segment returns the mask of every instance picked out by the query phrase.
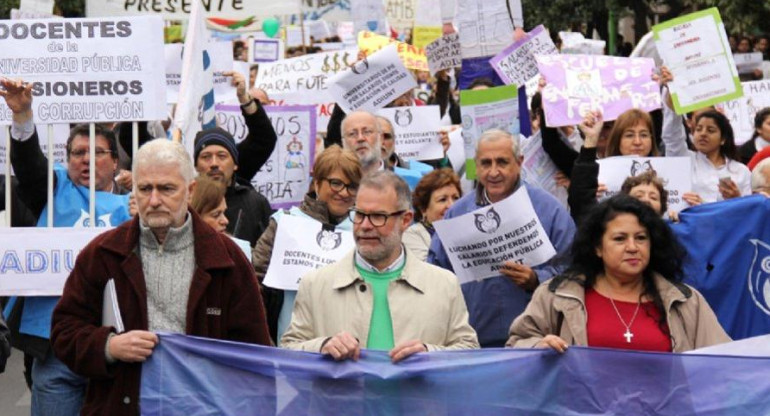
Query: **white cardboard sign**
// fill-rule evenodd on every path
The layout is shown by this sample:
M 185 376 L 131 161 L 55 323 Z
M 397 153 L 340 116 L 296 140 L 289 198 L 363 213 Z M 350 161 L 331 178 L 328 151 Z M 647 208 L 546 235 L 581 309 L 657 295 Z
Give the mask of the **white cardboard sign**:
M 395 138 L 395 151 L 403 160 L 426 160 L 443 158 L 443 148 L 440 141 L 440 111 L 439 106 L 415 106 L 379 109 L 378 114 L 390 120 L 393 127 Z
M 604 197 L 610 197 L 619 192 L 623 183 L 627 177 L 638 175 L 646 171 L 653 171 L 663 180 L 664 186 L 668 193 L 668 210 L 679 211 L 690 206 L 682 199 L 683 193 L 692 191 L 692 180 L 691 161 L 689 157 L 636 157 L 618 156 L 597 160 L 600 167 L 598 181 L 606 185 L 607 191 Z

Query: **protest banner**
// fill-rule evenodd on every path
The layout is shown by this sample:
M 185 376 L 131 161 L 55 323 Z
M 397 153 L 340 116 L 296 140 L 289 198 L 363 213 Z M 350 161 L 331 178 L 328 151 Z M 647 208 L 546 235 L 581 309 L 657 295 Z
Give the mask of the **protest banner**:
M 315 106 L 266 106 L 265 109 L 278 137 L 275 149 L 268 160 L 251 181 L 253 186 L 269 200 L 273 209 L 286 208 L 299 204 L 308 190 L 310 174 L 314 162 L 316 137 Z M 217 124 L 232 134 L 238 144 L 245 139 L 249 132 L 238 105 L 221 104 L 216 106 Z
M 648 171 L 656 173 L 658 177 L 662 179 L 664 186 L 668 193 L 668 210 L 679 211 L 690 206 L 682 197 L 685 192 L 692 192 L 692 182 L 691 159 L 687 157 L 640 157 L 618 156 L 598 159 L 599 169 L 598 182 L 603 184 L 607 187 L 607 191 L 603 198 L 608 198 L 620 192 L 621 187 L 626 178 L 630 176 L 635 176 Z
M 741 339 L 770 333 L 770 221 L 766 221 L 770 214 L 770 199 L 761 195 L 756 195 L 694 206 L 679 213 L 679 221 L 670 225 L 688 255 L 683 272 L 685 282 L 696 288 L 707 300 L 725 331 L 734 339 Z
M 215 102 L 233 102 L 237 101 L 237 93 L 235 87 L 231 83 L 232 78 L 223 75 L 223 71 L 232 71 L 234 62 L 233 58 L 231 42 L 209 42 L 206 47 L 206 50 L 210 59 L 212 70 L 214 74 L 213 79 Z M 182 57 L 184 45 L 179 43 L 164 45 L 166 76 L 166 102 L 172 104 L 178 102 L 183 66 Z M 248 73 L 243 75 L 247 77 Z
M 415 27 L 423 26 L 424 27 L 441 27 L 442 23 L 442 6 L 439 0 L 417 0 L 415 7 L 415 20 L 414 18 Z
M 356 247 L 351 230 L 331 229 L 325 229 L 323 224 L 316 220 L 295 215 L 283 214 L 278 223 L 269 266 L 264 279 L 264 286 L 285 290 L 298 290 L 301 278 L 309 272 L 340 260 Z
M 57 18 L 58 16 L 54 15 L 50 12 L 42 12 L 26 10 L 21 10 L 13 8 L 10 13 L 10 19 L 13 20 L 36 19 Z
M 564 54 L 591 55 L 604 55 L 604 51 L 606 43 L 605 41 L 601 40 L 586 39 L 581 32 L 562 32 L 557 33 L 562 41 L 561 53 Z
M 393 365 L 387 351 L 362 350 L 359 360 L 334 361 L 318 354 L 198 337 L 161 333 L 159 342 L 142 367 L 140 396 L 143 416 L 163 416 L 171 409 L 187 409 L 187 414 L 270 415 L 288 416 L 305 414 L 346 416 L 369 414 L 371 409 L 390 409 L 392 413 L 451 416 L 482 415 L 486 416 L 578 414 L 651 414 L 664 415 L 763 414 L 770 404 L 769 359 L 765 356 L 741 357 L 731 352 L 715 355 L 659 353 L 573 346 L 564 354 L 556 354 L 552 349 L 487 349 L 467 351 L 440 351 L 416 355 Z M 195 392 L 196 400 L 190 400 L 190 392 Z
M 476 146 L 478 139 L 484 131 L 495 128 L 501 129 L 515 135 L 519 135 L 518 87 L 513 85 L 477 90 L 460 90 L 460 97 L 462 120 L 462 133 L 465 145 L 466 169 L 467 178 L 472 180 L 476 178 L 475 158 Z
M 535 59 L 535 55 L 551 55 L 559 53 L 548 32 L 541 24 L 528 33 L 526 37 L 515 42 L 495 56 L 489 61 L 493 68 L 505 84 L 525 85 L 527 82 L 538 74 L 537 63 Z
M 329 92 L 337 104 L 347 113 L 357 110 L 364 110 L 372 112 L 383 107 L 403 94 L 418 86 L 412 74 L 404 66 L 398 56 L 395 45 L 390 45 L 355 64 L 348 69 L 335 75 L 330 80 Z
M 304 32 L 304 43 L 303 40 L 303 34 L 302 27 L 297 25 L 293 25 L 286 28 L 286 47 L 292 47 L 309 46 L 313 43 L 310 38 L 310 33 L 307 31 Z
M 589 55 L 540 55 L 536 57 L 539 72 L 548 80 L 542 92 L 544 113 L 548 126 L 555 127 L 579 124 L 588 112 L 596 110 L 601 111 L 605 121 L 615 120 L 622 113 L 634 107 L 648 112 L 661 107 L 659 85 L 650 78 L 654 67 L 653 59 L 646 58 L 629 58 Z
M 386 14 L 383 0 L 356 0 L 351 2 L 351 14 L 354 26 L 354 33 L 359 33 L 362 31 L 368 31 L 383 35 L 388 35 L 388 28 L 386 20 Z
M 96 236 L 108 229 L 103 227 L 83 228 L 55 228 L 3 228 L 0 232 L 0 296 L 60 296 L 66 280 L 72 270 L 78 253 Z
M 412 31 L 412 43 L 415 47 L 420 48 L 426 48 L 428 44 L 442 37 L 442 26 L 415 26 Z
M 347 46 L 342 42 L 324 42 L 320 43 L 315 43 L 314 46 L 319 48 L 323 51 L 325 52 L 338 51 L 344 50 Z
M 214 1 L 208 0 L 86 0 L 86 15 L 90 17 L 125 16 L 156 16 L 166 20 L 186 20 L 190 17 L 193 1 L 200 1 L 205 17 L 216 17 L 238 19 L 245 19 L 256 16 L 261 17 L 269 17 L 295 14 L 299 9 L 299 2 L 295 0 L 280 1 L 268 0 L 218 0 Z
M 717 8 L 710 8 L 667 21 L 652 27 L 658 52 L 675 78 L 668 84 L 676 114 L 684 114 L 695 110 L 740 97 L 743 93 L 722 20 Z
M 469 0 L 457 2 L 456 23 L 460 39 L 463 59 L 467 59 L 494 56 L 504 49 L 512 38 L 514 31 L 512 20 L 507 8 L 507 1 Z
M 520 187 L 515 193 L 501 201 L 460 216 L 435 222 L 433 224 L 444 247 L 460 283 L 478 281 L 501 274 L 499 270 L 505 262 L 512 261 L 532 267 L 542 264 L 554 256 L 556 252 L 535 211 L 525 187 Z
M 387 22 L 393 29 L 399 33 L 403 33 L 405 30 L 413 28 L 414 24 L 416 9 L 416 4 L 417 0 L 384 0 Z
M 429 69 L 431 74 L 436 74 L 438 71 L 451 68 L 460 67 L 462 64 L 459 36 L 456 32 L 439 38 L 429 44 L 425 50 Z
M 733 54 L 733 58 L 736 64 L 736 67 L 739 74 L 750 74 L 757 70 L 761 70 L 763 60 L 763 56 L 761 52 L 755 52 L 753 53 L 741 53 Z
M 520 145 L 523 158 L 521 169 L 521 177 L 529 184 L 536 185 L 548 192 L 555 197 L 566 207 L 568 206 L 567 196 L 567 189 L 562 186 L 556 181 L 556 176 L 561 172 L 542 147 L 542 129 L 529 138 L 521 138 Z
M 424 49 L 413 46 L 396 40 L 386 36 L 382 36 L 369 31 L 361 31 L 358 35 L 358 49 L 368 56 L 390 45 L 396 45 L 398 55 L 405 66 L 410 69 L 421 70 L 428 71 L 428 67 L 426 54 Z
M 320 131 L 325 131 L 335 104 L 334 100 L 328 91 L 329 77 L 346 69 L 356 61 L 357 50 L 345 50 L 332 52 L 312 54 L 273 62 L 260 64 L 255 83 L 255 87 L 265 90 L 268 94 L 272 105 L 317 105 L 317 125 Z
M 301 8 L 305 21 L 322 19 L 327 22 L 332 22 L 349 21 L 352 19 L 351 12 L 351 0 L 302 0 Z
M 69 136 L 70 128 L 68 124 L 52 124 L 53 134 L 52 141 L 54 146 L 53 155 L 54 163 L 66 165 L 66 143 Z M 5 172 L 7 151 L 6 147 L 7 135 L 7 128 L 0 128 L 0 172 Z M 41 128 L 37 130 L 40 147 L 46 158 L 48 154 L 48 148 L 49 128 Z
M 249 56 L 250 62 L 254 63 L 273 62 L 283 59 L 285 55 L 285 50 L 283 41 L 279 39 L 260 39 L 254 38 L 249 44 Z
M 723 103 L 722 107 L 732 126 L 736 145 L 741 145 L 750 139 L 755 132 L 754 121 L 757 112 L 762 109 L 770 106 L 770 80 L 741 82 L 744 95 L 740 98 Z
M 440 159 L 444 157 L 443 148 L 440 141 L 440 108 L 436 105 L 429 106 L 417 106 L 385 108 L 378 110 L 377 114 L 386 118 L 390 121 L 393 127 L 395 138 L 395 151 L 402 160 L 423 160 Z
M 19 9 L 26 12 L 41 13 L 52 13 L 54 9 L 54 0 L 20 0 Z
M 163 34 L 162 21 L 156 17 L 114 19 L 54 19 L 0 21 L 0 40 L 6 40 L 0 50 L 0 72 L 6 78 L 20 78 L 32 84 L 34 121 L 39 124 L 144 120 L 165 119 L 165 90 L 163 61 L 157 58 L 163 54 Z M 10 124 L 12 113 L 3 100 L 0 104 L 0 125 Z
M 446 126 L 442 127 L 442 130 L 447 131 L 450 142 L 450 146 L 447 152 L 447 157 L 450 161 L 456 173 L 460 174 L 462 172 L 465 165 L 466 158 L 465 153 L 464 140 L 462 134 L 462 128 L 458 125 L 451 126 Z

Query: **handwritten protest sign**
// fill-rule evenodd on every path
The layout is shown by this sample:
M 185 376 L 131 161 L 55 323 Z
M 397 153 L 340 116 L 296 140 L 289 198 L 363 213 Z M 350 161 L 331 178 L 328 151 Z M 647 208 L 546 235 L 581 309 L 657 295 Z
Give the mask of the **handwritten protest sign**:
M 522 187 L 506 199 L 461 216 L 435 222 L 434 226 L 450 260 L 454 271 L 461 283 L 473 282 L 500 275 L 499 269 L 509 260 L 532 267 L 542 264 L 554 256 L 556 252 L 545 231 L 533 207 L 526 188 Z
M 284 44 L 282 40 L 278 39 L 255 39 L 250 42 L 249 57 L 250 61 L 254 63 L 273 62 L 284 58 Z
M 692 191 L 692 182 L 691 161 L 690 157 L 635 157 L 617 156 L 598 160 L 599 166 L 599 173 L 598 182 L 606 185 L 607 191 L 604 197 L 610 197 L 619 192 L 623 183 L 627 177 L 638 175 L 647 171 L 653 171 L 663 180 L 664 186 L 668 193 L 667 201 L 669 210 L 679 211 L 690 206 L 682 199 L 683 193 Z
M 438 38 L 429 44 L 425 49 L 427 57 L 430 73 L 433 74 L 441 70 L 462 66 L 462 61 L 459 38 L 459 34 L 455 33 Z
M 432 105 L 430 106 L 416 106 L 389 108 L 380 109 L 377 114 L 390 120 L 394 130 L 395 140 L 395 151 L 403 160 L 421 160 L 440 159 L 444 156 L 439 134 L 440 124 L 440 111 L 439 106 Z
M 507 1 L 467 0 L 457 2 L 456 23 L 459 33 L 463 59 L 494 56 L 504 49 L 512 37 L 514 28 L 507 7 Z
M 398 55 L 406 67 L 411 69 L 428 71 L 427 57 L 424 49 L 420 48 L 374 33 L 366 31 L 361 31 L 358 36 L 358 48 L 367 56 L 390 45 L 395 45 Z
M 231 83 L 231 77 L 227 77 L 223 75 L 223 71 L 232 71 L 234 62 L 233 58 L 231 42 L 208 42 L 206 49 L 211 60 L 212 69 L 214 74 L 213 78 L 215 99 L 216 102 L 233 102 L 237 101 L 237 95 L 235 87 Z M 182 58 L 183 49 L 184 45 L 179 43 L 164 45 L 166 72 L 166 103 L 177 103 L 180 88 L 183 63 Z
M 286 290 L 297 290 L 302 277 L 309 272 L 340 260 L 355 247 L 353 233 L 349 230 L 336 229 L 332 230 L 324 229 L 323 224 L 313 219 L 292 215 L 283 214 L 279 220 L 270 262 L 264 281 L 265 286 Z
M 412 28 L 414 24 L 417 0 L 384 0 L 388 24 L 399 33 Z
M 542 147 L 542 129 L 529 138 L 522 138 L 520 142 L 523 158 L 522 167 L 522 177 L 529 184 L 538 186 L 551 194 L 555 197 L 566 207 L 568 206 L 567 201 L 567 189 L 559 184 L 556 180 L 556 176 L 560 171 Z
M 60 296 L 65 282 L 73 267 L 78 253 L 96 236 L 104 232 L 107 228 L 96 227 L 92 228 L 0 228 L 0 290 L 0 296 Z
M 398 56 L 395 45 L 389 45 L 348 69 L 335 75 L 330 81 L 329 91 L 337 104 L 347 113 L 357 110 L 373 111 L 384 106 L 417 86 L 415 79 L 401 62 Z
M 442 36 L 442 26 L 415 26 L 413 30 L 412 43 L 415 47 L 422 48 L 426 48 L 428 44 L 429 44 Z
M 552 127 L 578 124 L 589 111 L 598 110 L 602 112 L 605 121 L 614 120 L 621 114 L 632 107 L 648 111 L 660 108 L 661 103 L 658 84 L 651 79 L 655 61 L 648 58 L 628 58 L 588 55 L 538 55 L 536 59 L 540 73 L 547 79 L 547 84 L 542 92 L 544 110 L 547 124 Z
M 154 16 L 169 20 L 185 20 L 189 19 L 192 8 L 193 1 L 200 1 L 202 5 L 201 9 L 206 17 L 220 17 L 238 19 L 246 19 L 253 16 L 268 17 L 290 15 L 298 11 L 298 1 L 252 0 L 147 0 L 86 0 L 86 15 L 94 17 L 107 16 Z
M 89 122 L 105 122 L 165 119 L 165 89 L 163 61 L 157 58 L 163 55 L 163 34 L 162 21 L 155 17 L 115 19 L 52 19 L 0 21 L 0 41 L 4 41 L 0 53 L 0 74 L 9 78 L 20 78 L 32 84 L 34 121 L 41 124 Z M 12 113 L 3 100 L 0 104 L 0 124 L 10 124 Z
M 606 42 L 601 40 L 586 39 L 581 32 L 559 32 L 559 36 L 562 41 L 561 53 L 564 54 L 591 55 L 603 55 Z
M 723 104 L 724 111 L 729 120 L 734 131 L 735 141 L 737 145 L 741 145 L 750 139 L 755 130 L 754 125 L 755 116 L 758 111 L 766 107 L 770 107 L 770 80 L 761 80 L 759 81 L 742 82 L 742 87 L 744 96 L 737 99 L 728 101 Z
M 755 70 L 760 69 L 763 61 L 763 56 L 761 52 L 755 52 L 753 53 L 745 53 L 733 54 L 734 62 L 735 60 L 737 70 L 739 74 L 753 73 Z
M 682 114 L 742 96 L 743 92 L 722 21 L 717 8 L 711 8 L 681 17 L 653 26 L 654 37 L 659 54 L 674 76 L 673 82 L 668 83 L 676 114 Z
M 519 135 L 518 87 L 514 85 L 478 90 L 461 90 L 460 95 L 462 122 L 462 133 L 465 145 L 466 165 L 466 174 L 468 179 L 476 179 L 475 164 L 476 145 L 480 136 L 484 131 L 495 128 L 501 129 L 515 135 Z
M 525 85 L 527 81 L 536 76 L 538 73 L 537 63 L 535 59 L 535 55 L 549 55 L 558 54 L 558 50 L 551 39 L 547 30 L 541 25 L 540 25 L 528 33 L 526 37 L 515 42 L 490 60 L 490 64 L 505 84 Z
M 267 63 L 260 64 L 255 83 L 255 87 L 265 90 L 268 94 L 272 105 L 317 105 L 317 124 L 320 131 L 325 131 L 334 107 L 334 100 L 328 91 L 329 77 L 346 69 L 356 61 L 357 50 L 345 50 L 332 52 L 314 54 Z
M 278 137 L 275 149 L 268 160 L 252 180 L 252 185 L 269 200 L 273 209 L 284 208 L 297 205 L 301 202 L 309 186 L 309 179 L 314 160 L 315 152 L 316 125 L 315 110 L 314 106 L 285 106 L 281 107 L 267 106 L 265 108 Z M 231 133 L 238 143 L 247 137 L 248 130 L 238 105 L 216 105 L 217 124 Z
M 66 164 L 66 143 L 69 136 L 70 129 L 68 124 L 52 124 L 53 134 L 52 136 L 54 149 L 53 154 L 54 163 Z M 7 128 L 0 128 L 0 172 L 5 172 L 7 150 L 6 146 L 7 136 Z M 41 151 L 42 149 L 44 155 L 48 156 L 48 126 L 42 126 L 37 130 Z
M 301 3 L 301 10 L 304 15 L 304 21 L 322 19 L 327 22 L 331 22 L 350 21 L 352 18 L 350 9 L 351 0 L 303 0 Z M 298 16 L 292 16 L 292 18 L 298 20 Z

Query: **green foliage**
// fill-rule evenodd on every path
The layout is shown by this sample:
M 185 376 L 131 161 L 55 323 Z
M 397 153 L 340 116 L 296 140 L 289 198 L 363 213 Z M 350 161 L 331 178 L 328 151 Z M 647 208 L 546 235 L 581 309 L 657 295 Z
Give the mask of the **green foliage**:
M 0 18 L 5 19 L 10 19 L 10 13 L 11 9 L 15 8 L 19 8 L 20 0 L 0 0 Z

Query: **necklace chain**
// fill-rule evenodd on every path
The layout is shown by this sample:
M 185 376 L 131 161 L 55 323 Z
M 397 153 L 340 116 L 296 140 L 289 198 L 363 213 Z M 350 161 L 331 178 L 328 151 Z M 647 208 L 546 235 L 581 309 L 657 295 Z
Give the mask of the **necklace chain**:
M 624 335 L 625 338 L 626 336 L 626 340 L 629 344 L 631 341 L 631 337 L 633 337 L 633 333 L 630 330 L 636 317 L 640 307 L 640 303 L 638 300 L 637 303 L 636 308 L 632 317 L 629 323 L 627 325 L 626 323 L 615 304 L 615 303 L 612 297 L 609 297 L 612 306 L 621 322 L 626 329 L 626 333 Z

